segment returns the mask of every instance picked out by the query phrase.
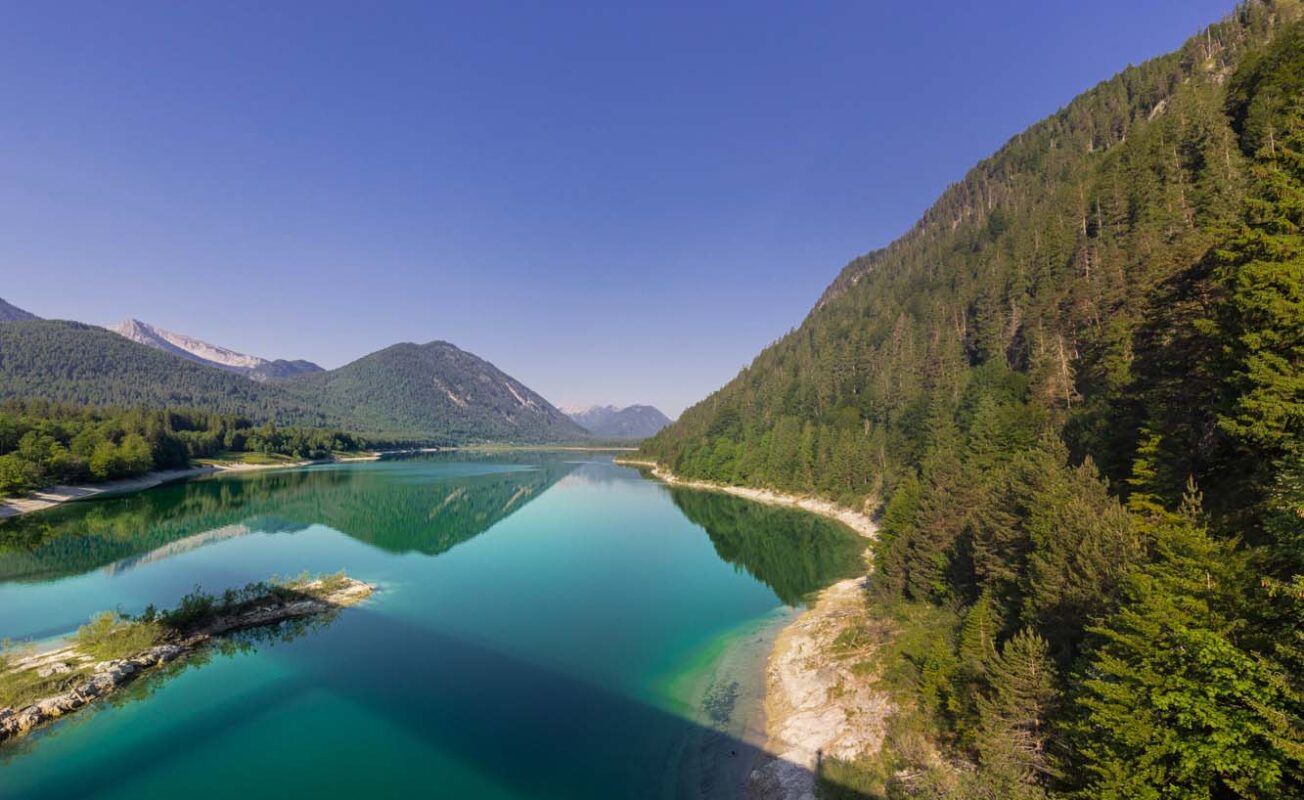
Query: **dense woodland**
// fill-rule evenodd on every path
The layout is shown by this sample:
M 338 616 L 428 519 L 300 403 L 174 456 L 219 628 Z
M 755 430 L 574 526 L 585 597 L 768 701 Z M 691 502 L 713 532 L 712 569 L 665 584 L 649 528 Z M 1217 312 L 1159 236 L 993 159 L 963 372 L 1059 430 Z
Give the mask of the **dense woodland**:
M 108 407 L 195 408 L 214 413 L 236 415 L 274 424 L 319 427 L 335 422 L 332 416 L 276 384 L 255 382 L 243 376 L 206 366 L 129 340 L 113 332 L 94 326 L 69 321 L 35 320 L 0 323 L 0 400 L 48 400 L 78 405 Z
M 354 451 L 367 446 L 368 441 L 344 432 L 319 428 L 280 428 L 270 423 L 255 426 L 248 418 L 187 410 L 156 411 L 140 409 L 89 408 L 38 401 L 0 403 L 0 496 L 17 494 L 57 483 L 79 483 L 137 476 L 153 470 L 187 467 L 193 458 L 209 457 L 228 451 L 286 455 L 302 458 L 325 458 L 336 452 Z
M 971 798 L 1271 798 L 1304 796 L 1304 31 L 1299 2 L 1250 2 L 1170 55 L 1124 71 L 1020 135 L 948 190 L 905 237 L 848 265 L 801 326 L 768 348 L 737 378 L 644 445 L 644 452 L 686 476 L 819 494 L 882 511 L 870 610 L 888 630 L 893 666 L 885 677 L 901 705 L 883 753 L 870 763 L 840 766 L 882 795 Z M 911 743 L 921 735 L 975 770 L 944 768 Z
M 94 407 L 192 409 L 285 427 L 345 429 L 379 439 L 438 444 L 480 442 L 556 443 L 588 439 L 588 433 L 538 395 L 479 357 L 444 342 L 393 345 L 331 371 L 295 375 L 284 379 L 259 381 L 201 364 L 132 341 L 107 330 L 75 322 L 34 320 L 0 322 L 0 400 L 47 400 Z

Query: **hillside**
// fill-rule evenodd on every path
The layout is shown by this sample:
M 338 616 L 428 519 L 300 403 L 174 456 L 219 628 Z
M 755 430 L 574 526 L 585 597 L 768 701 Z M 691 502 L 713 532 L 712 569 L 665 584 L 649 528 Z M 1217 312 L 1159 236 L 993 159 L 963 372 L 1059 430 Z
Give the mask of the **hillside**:
M 176 333 L 136 319 L 128 319 L 107 329 L 133 341 L 206 365 L 241 374 L 256 380 L 270 380 L 290 377 L 297 374 L 323 371 L 320 366 L 305 360 L 270 360 L 237 352 L 184 334 Z
M 454 441 L 488 441 L 533 443 L 573 441 L 585 438 L 588 434 L 535 392 L 478 357 L 443 341 L 420 344 L 404 343 L 385 348 L 330 372 L 298 376 L 281 384 L 301 397 L 312 398 L 328 408 L 348 409 L 359 428 L 407 434 L 435 431 Z
M 610 405 L 568 409 L 562 409 L 571 419 L 596 436 L 617 439 L 641 439 L 654 435 L 672 421 L 656 408 L 646 405 L 633 405 L 623 408 Z
M 157 408 L 184 407 L 237 415 L 284 425 L 320 426 L 330 424 L 332 415 L 278 387 L 256 383 L 242 376 L 218 370 L 136 343 L 105 329 L 69 321 L 26 321 L 0 325 L 0 399 L 37 399 L 94 406 L 146 407 Z
M 860 764 L 825 764 L 837 782 L 883 794 L 949 797 L 1303 797 L 1304 606 L 1304 224 L 1304 29 L 1297 1 L 1250 2 L 1169 55 L 1129 68 L 1022 133 L 948 189 L 905 236 L 846 265 L 801 325 L 761 353 L 749 367 L 643 446 L 643 451 L 685 476 L 819 494 L 883 512 L 866 636 L 881 635 L 883 681 L 902 710 L 891 722 L 888 747 Z M 978 766 L 976 771 L 947 770 L 943 758 Z
M 25 321 L 0 325 L 0 399 L 34 399 L 94 406 L 184 408 L 245 416 L 254 421 L 306 427 L 333 427 L 381 439 L 438 442 L 518 442 L 541 443 L 580 440 L 588 435 L 534 392 L 477 357 L 441 341 L 422 346 L 402 344 L 368 355 L 334 371 L 297 375 L 285 380 L 264 382 L 196 362 L 169 351 L 137 343 L 102 328 L 67 321 Z
M 10 304 L 2 299 L 0 299 L 0 322 L 17 321 L 26 321 L 40 319 L 37 316 Z

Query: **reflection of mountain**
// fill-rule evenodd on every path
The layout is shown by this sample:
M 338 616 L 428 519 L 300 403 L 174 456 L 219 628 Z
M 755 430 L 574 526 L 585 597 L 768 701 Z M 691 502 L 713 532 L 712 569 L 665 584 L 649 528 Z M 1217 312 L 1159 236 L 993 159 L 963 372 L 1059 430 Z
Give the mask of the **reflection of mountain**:
M 123 573 L 141 565 L 164 560 L 198 549 L 209 544 L 243 536 L 251 532 L 250 527 L 245 525 L 228 525 L 182 538 L 141 554 L 130 556 L 110 564 L 105 569 L 111 574 Z
M 867 544 L 858 535 L 838 524 L 803 511 L 771 507 L 721 493 L 671 489 L 672 499 L 689 520 L 705 528 L 719 556 L 768 585 L 785 605 L 799 605 L 810 594 L 838 580 L 859 574 L 865 570 L 862 555 Z
M 0 523 L 0 580 L 41 580 L 82 573 L 109 565 L 116 570 L 168 557 L 245 532 L 292 533 L 320 523 L 376 547 L 393 552 L 419 552 L 434 556 L 479 534 L 536 498 L 574 467 L 564 461 L 544 459 L 509 466 L 504 458 L 467 463 L 463 456 L 454 467 L 444 458 L 425 458 L 399 469 L 388 463 L 302 471 L 257 473 L 171 485 L 135 495 L 76 504 Z

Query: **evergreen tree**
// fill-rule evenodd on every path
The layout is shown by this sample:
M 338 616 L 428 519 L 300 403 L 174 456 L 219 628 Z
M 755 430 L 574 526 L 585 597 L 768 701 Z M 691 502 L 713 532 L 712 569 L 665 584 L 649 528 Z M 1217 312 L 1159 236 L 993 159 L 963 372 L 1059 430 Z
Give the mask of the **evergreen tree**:
M 1189 513 L 1168 515 L 1146 526 L 1155 552 L 1154 563 L 1126 578 L 1121 609 L 1090 629 L 1093 639 L 1075 700 L 1078 716 L 1069 729 L 1075 764 L 1086 772 L 1080 795 L 1101 800 L 1202 799 L 1218 797 L 1279 798 L 1289 756 L 1261 710 L 1280 708 L 1283 697 L 1271 673 L 1260 661 L 1235 646 L 1236 618 L 1234 599 L 1247 591 L 1239 560 L 1227 545 L 1214 541 Z
M 1285 114 L 1279 129 L 1260 150 L 1252 172 L 1258 191 L 1249 204 L 1246 226 L 1220 253 L 1226 264 L 1219 276 L 1228 295 L 1220 310 L 1219 320 L 1231 362 L 1234 402 L 1222 423 L 1231 433 L 1272 453 L 1296 452 L 1304 447 L 1304 98 Z
M 987 673 L 990 689 L 977 700 L 981 726 L 979 754 L 982 765 L 1000 774 L 1015 777 L 1020 784 L 1035 784 L 1048 770 L 1046 751 L 1046 723 L 1057 691 L 1055 670 L 1046 641 L 1029 629 L 1023 629 L 1003 644 L 999 656 L 993 660 Z

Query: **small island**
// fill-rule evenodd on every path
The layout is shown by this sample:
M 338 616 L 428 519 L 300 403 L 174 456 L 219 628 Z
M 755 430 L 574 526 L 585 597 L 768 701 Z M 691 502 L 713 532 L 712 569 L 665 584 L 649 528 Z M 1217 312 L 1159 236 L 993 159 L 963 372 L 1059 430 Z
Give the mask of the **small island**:
M 319 577 L 302 576 L 294 580 L 260 582 L 216 596 L 197 591 L 184 597 L 176 608 L 162 613 L 148 607 L 140 616 L 128 617 L 110 611 L 98 615 L 57 648 L 38 652 L 0 651 L 0 744 L 100 700 L 153 669 L 196 651 L 221 635 L 327 614 L 358 603 L 372 594 L 374 587 L 341 574 Z

